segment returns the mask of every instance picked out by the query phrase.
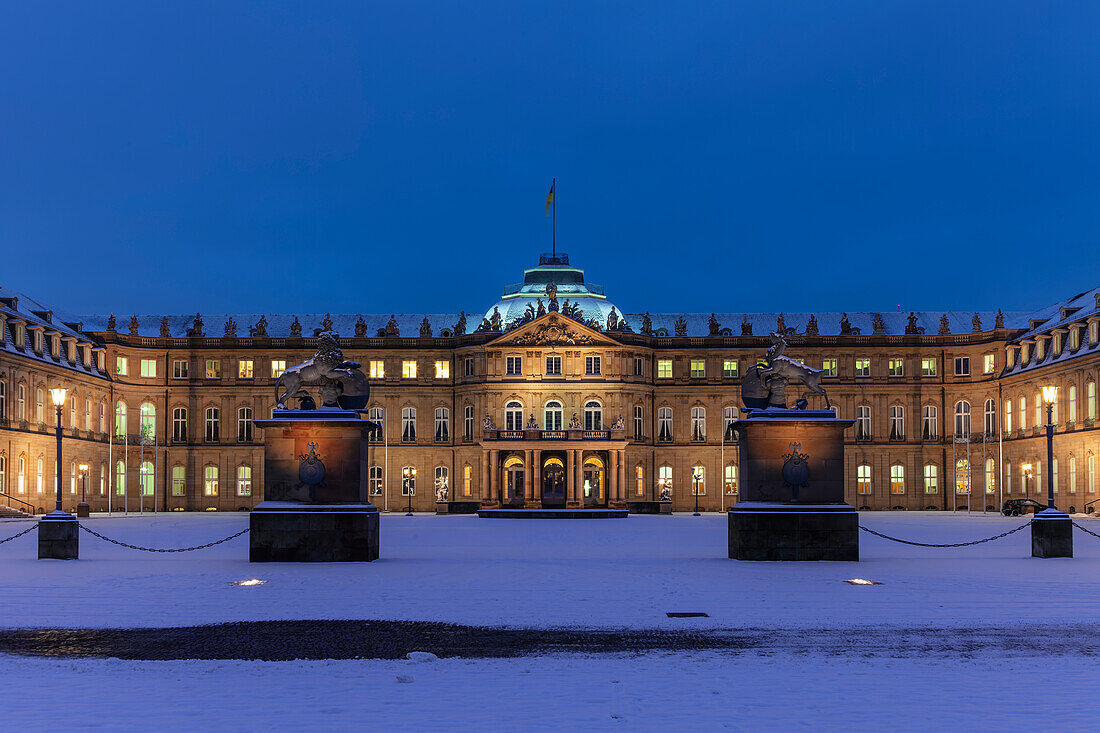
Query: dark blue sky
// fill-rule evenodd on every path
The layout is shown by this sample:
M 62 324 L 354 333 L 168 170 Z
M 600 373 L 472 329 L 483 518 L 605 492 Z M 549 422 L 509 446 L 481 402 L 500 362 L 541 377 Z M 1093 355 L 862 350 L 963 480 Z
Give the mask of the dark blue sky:
M 1097 285 L 1100 4 L 1093 2 L 673 2 L 362 2 L 234 3 L 5 3 L 0 12 L 0 283 L 76 312 L 442 312 L 488 307 L 549 245 L 550 227 L 542 208 L 552 176 L 559 180 L 558 243 L 622 309 L 634 311 L 847 310 L 1033 308 Z

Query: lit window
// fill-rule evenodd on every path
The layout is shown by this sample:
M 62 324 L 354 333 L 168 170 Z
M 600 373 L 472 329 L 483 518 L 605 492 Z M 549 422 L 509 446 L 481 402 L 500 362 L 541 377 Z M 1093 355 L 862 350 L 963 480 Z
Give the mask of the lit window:
M 855 377 L 870 377 L 870 358 L 860 358 L 855 360 Z
M 463 466 L 463 484 L 464 496 L 472 496 L 472 466 Z
M 150 378 L 155 378 L 157 375 L 157 361 L 153 359 L 141 359 L 140 364 L 140 371 L 141 377 Z
M 1021 396 L 1018 400 L 1018 410 L 1019 428 L 1022 430 L 1026 428 L 1026 417 L 1027 413 L 1026 409 L 1027 403 L 1026 397 Z
M 838 360 L 835 358 L 824 358 L 822 361 L 822 366 L 823 376 L 830 377 L 836 377 L 838 373 Z
M 871 478 L 871 466 L 862 464 L 857 467 L 857 493 L 863 495 L 868 495 L 872 493 Z
M 1091 381 L 1086 384 L 1086 419 L 1091 422 L 1095 420 L 1096 414 L 1096 383 Z
M 238 378 L 243 379 L 253 379 L 253 360 L 239 360 Z
M 506 359 L 506 375 L 522 375 L 522 357 L 518 356 L 508 356 Z
M 692 441 L 702 442 L 706 440 L 705 415 L 705 408 L 699 406 L 691 408 L 690 418 L 691 422 L 691 437 Z
M 892 358 L 888 360 L 888 375 L 892 377 L 898 377 L 903 376 L 903 360 L 899 358 Z
M 995 367 L 995 358 L 993 353 L 983 355 L 983 374 L 993 374 Z
M 897 464 L 891 465 L 891 494 L 896 495 L 901 495 L 905 493 L 905 489 L 904 466 Z
M 1091 494 L 1095 493 L 1095 456 L 1090 453 L 1087 457 L 1087 491 Z
M 561 375 L 562 363 L 561 356 L 547 356 L 545 360 L 546 362 L 546 374 L 554 376 L 557 375 Z
M 705 360 L 691 360 L 690 365 L 691 378 L 701 378 L 705 377 Z
M 434 365 L 435 367 L 435 379 L 445 379 L 449 378 L 449 361 L 441 360 L 436 360 Z
M 449 440 L 449 410 L 445 407 L 437 407 L 434 412 L 434 439 L 438 442 L 445 442 Z
M 214 466 L 206 466 L 204 470 L 204 496 L 218 496 L 218 467 Z
M 286 370 L 286 360 L 271 360 L 271 378 L 276 379 L 283 375 Z
M 644 496 L 645 494 L 644 466 L 639 465 L 635 467 L 635 490 L 636 496 Z
M 1080 337 L 1079 328 L 1075 326 L 1071 326 L 1069 333 L 1069 348 L 1072 350 L 1076 350 L 1080 344 Z
M 739 374 L 739 367 L 738 360 L 734 359 L 723 360 L 723 378 L 736 378 Z
M 44 461 L 40 457 L 37 461 L 36 489 L 36 493 L 40 494 L 44 493 Z
M 706 494 L 705 467 L 701 465 L 697 465 L 692 468 L 692 496 L 699 496 Z
M 156 437 L 156 413 L 155 406 L 150 403 L 143 403 L 139 409 L 139 438 L 144 442 L 154 442 Z
M 128 375 L 128 359 L 125 357 L 116 357 L 116 374 L 120 376 L 124 376 Z
M 372 379 L 383 379 L 385 375 L 384 364 L 383 360 L 371 360 L 369 363 L 369 377 Z
M 437 466 L 435 469 L 435 478 L 434 485 L 437 492 L 443 492 L 443 495 L 449 496 L 449 472 L 447 467 L 443 466 Z
M 924 465 L 924 490 L 925 494 L 934 494 L 938 493 L 938 468 L 934 465 Z
M 185 360 L 173 360 L 173 378 L 178 379 L 186 379 L 189 375 L 189 362 Z
M 671 407 L 660 407 L 657 414 L 658 420 L 658 440 L 662 442 L 671 442 L 673 438 L 672 411 Z
M 970 362 L 969 357 L 956 357 L 954 361 L 955 365 L 955 376 L 970 376 Z
M 1076 460 L 1074 456 L 1070 456 L 1068 460 L 1069 477 L 1068 486 L 1068 490 L 1070 494 L 1075 494 L 1077 485 L 1076 478 Z
M 415 379 L 417 376 L 417 362 L 414 360 L 403 360 L 402 365 L 402 378 L 409 379 Z
M 115 465 L 115 493 L 119 496 L 124 496 L 126 493 L 126 467 L 124 461 L 118 460 Z
M 45 423 L 44 392 L 42 388 L 36 388 L 36 421 L 41 424 Z
M 970 462 L 964 458 L 956 460 L 955 475 L 955 488 L 956 494 L 967 495 L 971 494 L 971 469 Z
M 1059 490 L 1059 474 L 1058 470 L 1059 466 L 1058 459 L 1054 458 L 1051 464 L 1051 478 L 1053 487 L 1053 491 L 1057 493 Z
M 75 494 L 76 490 L 77 476 L 76 462 L 72 462 L 70 465 L 70 494 Z
M 139 467 L 139 490 L 141 495 L 146 496 L 154 496 L 155 487 L 154 464 L 150 461 L 143 461 Z
M 181 497 L 185 495 L 185 467 L 181 466 L 174 466 L 172 469 L 172 489 L 171 487 L 172 496 L 177 496 Z
M 585 371 L 586 375 L 597 375 L 601 374 L 601 356 L 587 356 L 585 359 Z
M 984 465 L 985 483 L 985 492 L 988 496 L 994 494 L 996 489 L 995 462 L 993 458 L 987 458 Z
M 662 494 L 668 493 L 669 497 L 671 494 L 673 485 L 672 472 L 671 466 L 663 465 L 658 468 L 658 475 L 657 484 Z
M 1070 385 L 1068 389 L 1068 397 L 1067 401 L 1068 405 L 1068 421 L 1071 423 L 1075 423 L 1077 418 L 1077 389 L 1075 385 Z
M 921 359 L 921 373 L 923 377 L 934 377 L 937 373 L 937 359 L 926 357 Z
M 115 418 L 115 435 L 121 437 L 127 435 L 127 408 L 124 402 L 120 401 L 116 403 Z
M 672 378 L 672 359 L 659 359 L 657 363 L 657 378 Z
M 251 408 L 247 407 L 242 407 L 238 409 L 238 442 L 252 442 L 253 438 L 253 412 Z
M 252 492 L 252 472 L 250 466 L 239 466 L 237 470 L 237 496 L 250 496 Z
M 733 464 L 725 466 L 724 485 L 726 495 L 731 496 L 735 496 L 739 494 L 738 475 L 738 466 Z
M 205 363 L 205 379 L 220 379 L 220 360 L 211 360 L 207 359 Z
M 402 441 L 409 442 L 415 442 L 416 438 L 416 408 L 412 407 L 406 407 L 402 409 Z

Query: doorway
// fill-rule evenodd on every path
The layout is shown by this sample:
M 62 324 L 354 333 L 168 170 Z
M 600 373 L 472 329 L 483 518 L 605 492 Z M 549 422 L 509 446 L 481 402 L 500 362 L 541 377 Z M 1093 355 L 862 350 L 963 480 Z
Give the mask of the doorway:
M 583 496 L 583 503 L 585 507 L 599 507 L 606 506 L 605 481 L 604 463 L 599 457 L 591 456 L 584 460 L 582 480 Z
M 542 480 L 542 508 L 564 508 L 566 503 L 566 478 L 564 462 L 556 456 L 550 456 L 544 460 L 541 472 Z
M 524 475 L 525 469 L 523 460 L 516 456 L 510 456 L 504 462 L 504 482 L 501 500 L 502 505 L 523 507 L 524 502 Z

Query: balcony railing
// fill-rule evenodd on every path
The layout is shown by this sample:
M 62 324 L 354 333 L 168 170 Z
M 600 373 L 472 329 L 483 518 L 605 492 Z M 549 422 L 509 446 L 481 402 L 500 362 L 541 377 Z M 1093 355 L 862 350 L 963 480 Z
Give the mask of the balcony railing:
M 532 441 L 593 440 L 619 440 L 624 439 L 624 429 L 612 430 L 608 429 L 594 430 L 570 429 L 564 430 L 543 430 L 539 429 L 527 430 L 511 430 L 483 429 L 482 434 L 482 440 L 519 441 L 523 440 Z

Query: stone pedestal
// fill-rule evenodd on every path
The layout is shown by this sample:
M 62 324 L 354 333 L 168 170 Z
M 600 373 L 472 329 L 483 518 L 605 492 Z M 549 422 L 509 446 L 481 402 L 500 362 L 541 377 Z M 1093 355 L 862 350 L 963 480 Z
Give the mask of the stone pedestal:
M 671 515 L 672 511 L 672 502 L 666 502 L 643 500 L 632 500 L 626 502 L 626 506 L 630 514 L 648 514 Z
M 436 502 L 436 514 L 476 514 L 481 507 L 481 502 L 472 500 L 465 501 L 455 500 L 456 501 Z
M 1048 508 L 1035 514 L 1031 524 L 1032 546 L 1032 556 L 1040 558 L 1073 557 L 1072 528 L 1072 523 L 1068 515 L 1055 509 Z
M 728 511 L 729 558 L 743 560 L 805 561 L 810 560 L 858 561 L 858 515 L 855 509 L 844 502 L 844 452 L 843 431 L 855 421 L 838 419 L 832 411 L 766 409 L 746 412 L 747 417 L 734 423 L 739 439 L 741 500 Z
M 264 500 L 253 509 L 250 518 L 250 562 L 327 562 L 372 561 L 379 557 L 379 510 L 368 501 L 369 449 L 368 439 L 379 426 L 361 418 L 359 412 L 332 407 L 313 410 L 276 410 L 271 418 L 254 422 L 263 431 L 265 442 Z
M 38 522 L 38 559 L 78 559 L 79 541 L 79 527 L 75 517 L 65 512 L 55 511 L 48 514 Z
M 90 517 L 90 506 L 87 502 L 82 502 L 77 504 L 76 511 L 76 516 L 79 518 L 86 518 Z

